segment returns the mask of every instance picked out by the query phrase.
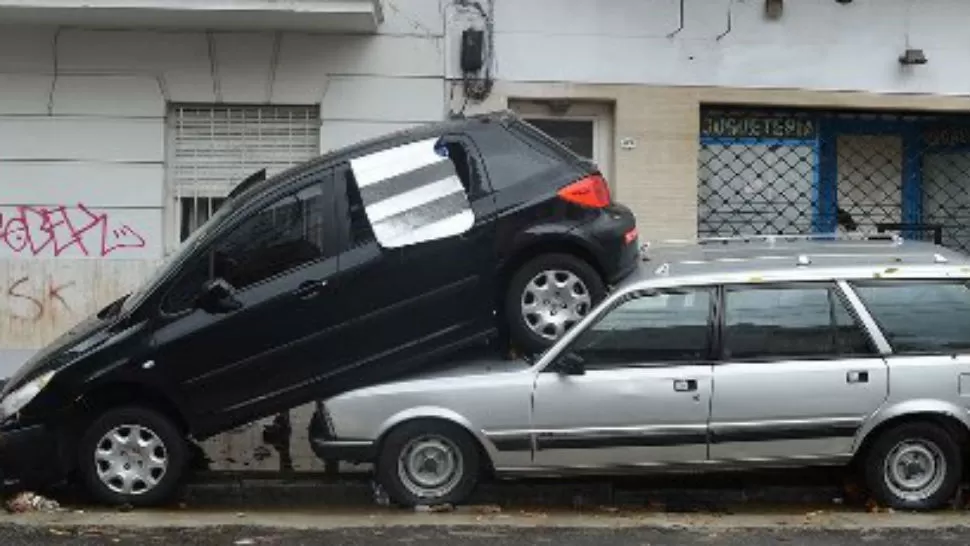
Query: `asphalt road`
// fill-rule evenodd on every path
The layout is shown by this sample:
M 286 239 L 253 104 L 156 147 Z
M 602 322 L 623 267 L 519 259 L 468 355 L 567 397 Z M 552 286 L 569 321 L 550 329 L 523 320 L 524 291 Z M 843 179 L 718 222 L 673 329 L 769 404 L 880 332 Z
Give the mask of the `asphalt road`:
M 178 528 L 62 527 L 0 525 L 0 543 L 5 546 L 36 545 L 117 545 L 149 546 L 153 544 L 180 545 L 258 545 L 287 546 L 293 545 L 362 546 L 413 546 L 423 544 L 449 546 L 519 546 L 548 544 L 558 546 L 694 546 L 715 544 L 730 546 L 773 546 L 782 545 L 833 546 L 839 545 L 908 546 L 923 544 L 942 545 L 965 545 L 970 543 L 970 529 L 836 531 L 814 530 L 756 530 L 746 531 L 710 530 L 699 532 L 665 529 L 589 529 L 480 527 L 466 528 L 431 527 L 411 527 L 329 530 L 278 530 L 263 528 L 234 527 Z

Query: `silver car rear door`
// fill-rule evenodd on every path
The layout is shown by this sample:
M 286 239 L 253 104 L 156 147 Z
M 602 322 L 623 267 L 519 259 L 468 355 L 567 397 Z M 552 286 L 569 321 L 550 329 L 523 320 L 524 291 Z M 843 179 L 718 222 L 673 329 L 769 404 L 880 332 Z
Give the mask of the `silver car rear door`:
M 722 360 L 714 369 L 714 392 L 712 404 L 710 457 L 714 462 L 744 462 L 757 464 L 785 461 L 824 462 L 828 459 L 841 460 L 851 454 L 854 438 L 868 416 L 878 409 L 887 397 L 888 373 L 880 341 L 871 337 L 861 321 L 858 311 L 835 281 L 804 283 L 774 283 L 726 286 L 723 291 L 722 333 Z

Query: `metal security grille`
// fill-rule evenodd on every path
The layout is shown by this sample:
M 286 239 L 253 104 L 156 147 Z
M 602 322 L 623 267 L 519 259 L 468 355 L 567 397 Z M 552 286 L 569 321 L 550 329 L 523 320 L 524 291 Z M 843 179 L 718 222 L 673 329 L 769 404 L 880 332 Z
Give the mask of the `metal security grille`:
M 211 216 L 234 186 L 251 174 L 265 167 L 268 177 L 319 155 L 320 137 L 320 123 L 319 108 L 315 106 L 232 106 L 176 105 L 170 109 L 169 122 L 171 148 L 169 169 L 174 197 L 174 221 L 181 241 Z
M 798 144 L 787 145 L 748 143 L 706 143 L 701 145 L 700 156 L 699 216 L 702 220 L 700 231 L 703 236 L 730 236 L 742 233 L 759 233 L 806 232 L 811 230 L 813 150 L 810 146 Z
M 970 252 L 970 127 L 932 127 L 923 131 L 920 139 L 921 169 L 921 184 L 918 207 L 923 222 L 930 227 L 939 227 L 943 245 Z
M 877 224 L 900 223 L 902 201 L 901 186 L 903 150 L 901 137 L 892 135 L 838 135 L 836 139 L 837 169 L 837 205 L 854 224 L 859 232 L 875 232 Z
M 823 233 L 836 231 L 897 232 L 909 238 L 940 241 L 946 246 L 970 252 L 970 117 L 960 116 L 751 109 L 708 106 L 702 112 L 698 191 L 698 231 L 700 236 L 724 236 L 771 233 Z

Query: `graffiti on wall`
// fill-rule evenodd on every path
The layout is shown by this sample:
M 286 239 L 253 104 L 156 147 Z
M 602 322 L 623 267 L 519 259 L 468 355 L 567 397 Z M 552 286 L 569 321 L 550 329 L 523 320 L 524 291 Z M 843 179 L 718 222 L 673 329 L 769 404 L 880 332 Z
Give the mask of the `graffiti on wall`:
M 37 321 L 46 315 L 59 312 L 73 313 L 72 309 L 66 298 L 67 292 L 77 284 L 73 281 L 59 283 L 50 278 L 38 289 L 31 281 L 30 276 L 22 276 L 12 281 L 6 291 L 6 295 L 8 302 L 8 313 L 12 318 L 29 321 Z
M 146 244 L 145 238 L 128 224 L 113 222 L 107 212 L 97 212 L 82 204 L 72 206 L 15 206 L 0 211 L 0 251 L 6 250 L 25 257 L 58 257 L 69 251 L 73 254 L 89 257 L 105 257 L 128 250 L 145 248 Z

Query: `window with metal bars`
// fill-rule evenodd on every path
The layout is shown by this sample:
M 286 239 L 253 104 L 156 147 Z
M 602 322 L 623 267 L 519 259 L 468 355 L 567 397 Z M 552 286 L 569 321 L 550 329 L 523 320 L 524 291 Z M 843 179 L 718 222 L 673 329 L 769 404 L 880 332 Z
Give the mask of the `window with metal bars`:
M 212 215 L 235 185 L 258 170 L 266 168 L 268 177 L 318 156 L 320 148 L 320 118 L 318 106 L 227 106 L 181 104 L 170 107 L 168 123 L 170 148 L 168 170 L 173 198 L 174 224 L 178 241 L 184 240 Z

